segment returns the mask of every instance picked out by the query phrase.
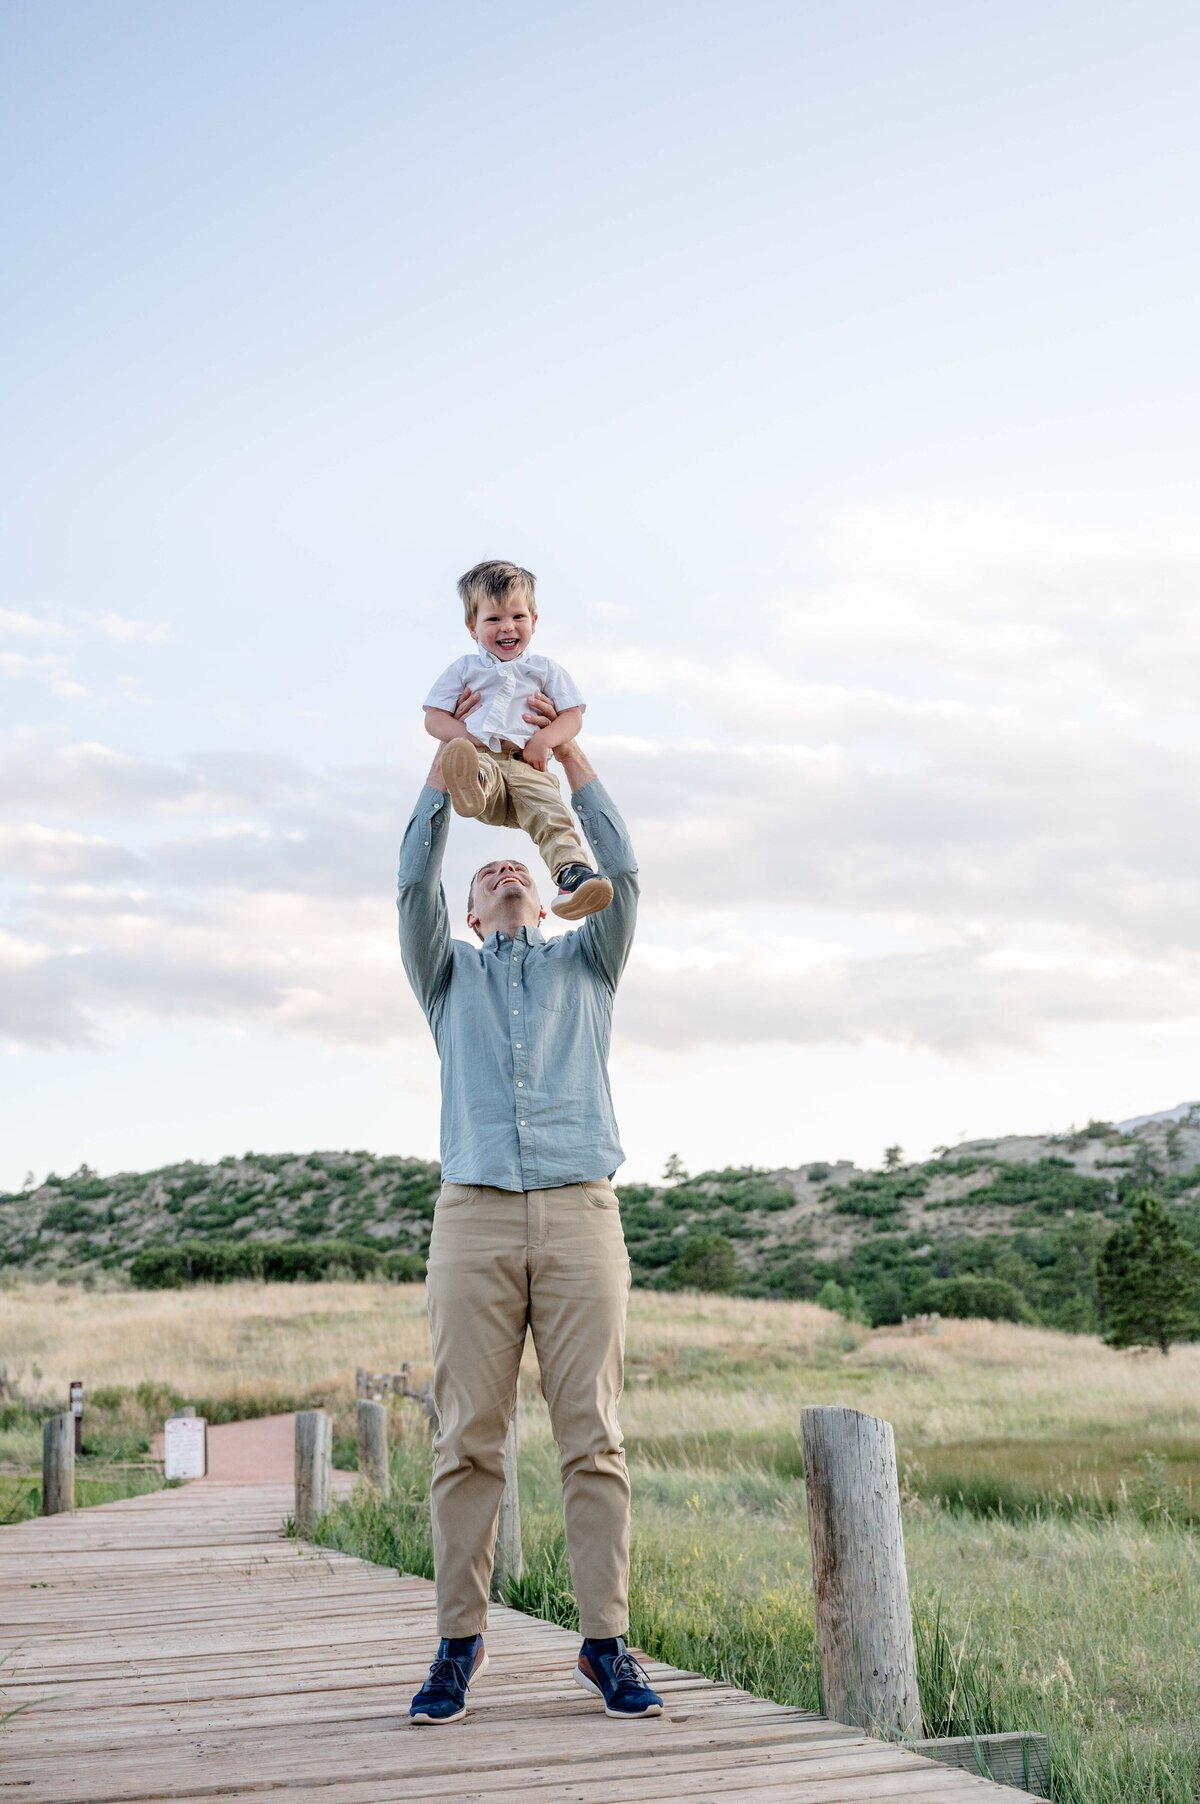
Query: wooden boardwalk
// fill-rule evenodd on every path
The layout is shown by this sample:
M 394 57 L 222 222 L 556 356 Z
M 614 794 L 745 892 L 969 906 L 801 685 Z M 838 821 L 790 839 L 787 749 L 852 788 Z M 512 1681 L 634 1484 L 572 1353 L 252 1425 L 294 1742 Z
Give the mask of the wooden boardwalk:
M 431 1584 L 280 1536 L 292 1499 L 287 1485 L 206 1482 L 0 1530 L 0 1712 L 27 1705 L 0 1733 L 0 1801 L 33 1804 L 132 1804 L 136 1801 L 218 1799 L 249 1804 L 385 1804 L 422 1799 L 505 1804 L 672 1804 L 873 1804 L 986 1804 L 1028 1795 L 943 1767 L 842 1726 L 649 1661 L 668 1714 L 639 1724 L 612 1721 L 570 1681 L 579 1640 L 570 1632 L 494 1605 L 487 1639 L 492 1669 L 480 1681 L 465 1721 L 442 1729 L 411 1726 L 406 1706 L 437 1645 Z

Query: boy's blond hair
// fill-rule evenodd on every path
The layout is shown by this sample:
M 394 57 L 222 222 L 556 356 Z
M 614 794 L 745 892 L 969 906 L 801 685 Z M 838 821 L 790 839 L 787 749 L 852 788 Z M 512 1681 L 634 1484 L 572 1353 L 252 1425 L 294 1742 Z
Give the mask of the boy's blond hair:
M 457 589 L 463 604 L 465 621 L 468 626 L 474 626 L 481 607 L 485 602 L 502 600 L 513 594 L 526 601 L 531 614 L 536 617 L 535 578 L 532 573 L 510 562 L 490 559 L 476 565 L 459 579 Z

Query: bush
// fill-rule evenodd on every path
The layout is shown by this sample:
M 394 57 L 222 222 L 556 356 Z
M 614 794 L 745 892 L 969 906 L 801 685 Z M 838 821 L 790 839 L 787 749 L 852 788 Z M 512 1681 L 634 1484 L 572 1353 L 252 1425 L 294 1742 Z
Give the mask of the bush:
M 961 1276 L 952 1278 L 929 1280 L 916 1295 L 916 1313 L 934 1313 L 949 1317 L 1028 1322 L 1036 1319 L 1016 1287 L 1004 1279 L 988 1277 Z
M 53 1203 L 45 1210 L 42 1220 L 42 1229 L 67 1233 L 91 1232 L 103 1219 L 73 1196 Z
M 859 1322 L 866 1320 L 866 1311 L 859 1293 L 851 1286 L 843 1286 L 831 1277 L 822 1285 L 815 1298 L 817 1304 L 842 1316 L 847 1320 Z
M 250 1279 L 285 1282 L 380 1278 L 411 1282 L 425 1276 L 424 1256 L 338 1240 L 310 1242 L 190 1241 L 171 1246 L 156 1246 L 142 1249 L 130 1263 L 130 1280 L 136 1288 L 176 1288 L 200 1282 L 219 1283 Z
M 966 1200 L 974 1207 L 996 1204 L 1012 1208 L 1023 1207 L 1042 1215 L 1062 1214 L 1068 1210 L 1103 1211 L 1112 1205 L 1112 1189 L 1105 1181 L 1079 1174 L 1067 1159 L 1054 1156 L 1029 1163 L 999 1165 L 989 1183 L 971 1192 Z
M 674 1289 L 685 1288 L 719 1292 L 731 1291 L 738 1281 L 734 1244 L 723 1234 L 699 1233 L 686 1236 L 667 1275 L 667 1284 Z
M 918 1172 L 897 1172 L 856 1175 L 845 1187 L 831 1186 L 824 1194 L 825 1200 L 832 1200 L 835 1213 L 882 1219 L 902 1212 L 905 1199 L 923 1197 L 928 1187 L 928 1179 Z

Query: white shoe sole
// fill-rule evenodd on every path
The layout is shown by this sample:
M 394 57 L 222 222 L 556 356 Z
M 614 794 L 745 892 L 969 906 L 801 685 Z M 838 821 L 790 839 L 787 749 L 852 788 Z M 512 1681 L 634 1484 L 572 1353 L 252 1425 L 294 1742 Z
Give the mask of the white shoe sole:
M 465 1701 L 463 1707 L 452 1715 L 446 1716 L 433 1716 L 423 1713 L 411 1714 L 409 1719 L 411 1723 L 439 1726 L 461 1720 L 468 1713 Z M 485 1649 L 482 1659 L 472 1675 L 471 1685 L 487 1671 L 490 1661 Z
M 464 818 L 477 818 L 484 812 L 485 798 L 479 779 L 479 757 L 477 749 L 471 741 L 459 738 L 448 742 L 441 753 L 441 770 L 454 811 Z
M 585 880 L 575 891 L 554 899 L 551 904 L 552 912 L 560 918 L 569 921 L 577 920 L 602 910 L 612 902 L 613 887 L 609 879 L 598 876 Z
M 643 1711 L 636 1713 L 614 1710 L 605 1702 L 604 1706 L 606 1715 L 617 1720 L 640 1720 L 646 1717 L 662 1715 L 662 1704 L 652 1705 Z M 575 1682 L 585 1691 L 602 1699 L 604 1694 L 599 1686 L 593 1681 L 577 1666 L 574 1672 Z

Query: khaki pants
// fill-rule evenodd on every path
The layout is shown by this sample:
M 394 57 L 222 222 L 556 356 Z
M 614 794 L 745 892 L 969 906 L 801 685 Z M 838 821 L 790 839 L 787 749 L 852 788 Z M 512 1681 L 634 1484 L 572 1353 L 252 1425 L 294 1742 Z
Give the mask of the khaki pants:
M 477 746 L 485 797 L 484 811 L 478 818 L 487 824 L 520 828 L 532 838 L 553 878 L 557 878 L 565 866 L 576 863 L 591 864 L 562 795 L 558 779 L 551 769 L 543 772 L 524 762 L 519 753 L 505 742 L 505 749 L 498 753 Z
M 429 1251 L 427 1293 L 434 1362 L 434 1395 L 439 1417 L 431 1495 L 439 1636 L 467 1636 L 484 1630 L 504 1475 L 503 1444 L 513 1408 L 527 1327 L 531 1329 L 561 1464 L 568 1555 L 583 1634 L 599 1639 L 627 1632 L 630 1491 L 616 1406 L 623 1386 L 624 1339 L 630 1271 L 616 1195 L 607 1179 L 527 1192 L 444 1183 L 437 1201 Z

